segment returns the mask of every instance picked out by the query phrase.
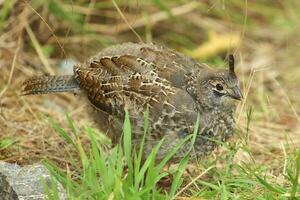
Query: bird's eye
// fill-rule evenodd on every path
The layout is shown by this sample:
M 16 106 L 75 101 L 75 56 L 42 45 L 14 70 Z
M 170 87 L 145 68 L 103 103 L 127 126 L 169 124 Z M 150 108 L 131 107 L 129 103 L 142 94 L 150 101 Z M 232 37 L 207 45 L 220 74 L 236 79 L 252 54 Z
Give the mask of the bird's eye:
M 216 88 L 218 91 L 222 91 L 223 90 L 223 86 L 220 84 L 216 84 Z

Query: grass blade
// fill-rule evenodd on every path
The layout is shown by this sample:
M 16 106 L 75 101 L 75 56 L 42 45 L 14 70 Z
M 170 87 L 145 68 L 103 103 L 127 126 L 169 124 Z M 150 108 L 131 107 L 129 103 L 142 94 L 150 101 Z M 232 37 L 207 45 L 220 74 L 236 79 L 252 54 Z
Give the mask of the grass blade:
M 299 185 L 298 180 L 299 180 L 300 166 L 300 150 L 297 151 L 296 163 L 296 167 L 295 171 L 296 169 L 295 175 L 292 180 L 291 196 L 291 198 L 296 198 L 297 189 Z
M 69 135 L 60 125 L 56 123 L 50 118 L 49 117 L 49 121 L 52 126 L 53 129 L 68 143 L 73 145 L 73 147 L 77 148 L 77 146 L 73 140 Z
M 172 183 L 170 193 L 170 197 L 173 198 L 175 196 L 176 192 L 181 185 L 183 181 L 182 178 L 183 173 L 187 165 L 189 158 L 189 156 L 185 156 L 180 162 L 178 167 L 177 170 L 175 177 Z

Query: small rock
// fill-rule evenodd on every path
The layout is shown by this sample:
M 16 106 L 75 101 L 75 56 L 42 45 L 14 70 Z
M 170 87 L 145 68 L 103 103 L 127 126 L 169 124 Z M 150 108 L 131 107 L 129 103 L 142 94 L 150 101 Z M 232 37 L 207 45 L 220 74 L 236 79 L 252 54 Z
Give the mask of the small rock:
M 47 194 L 45 194 L 45 189 L 42 180 L 45 180 L 49 187 L 51 182 L 49 173 L 47 169 L 42 165 L 31 165 L 23 167 L 16 164 L 5 163 L 0 161 L 0 200 L 40 200 L 47 199 Z M 59 198 L 61 200 L 68 199 L 65 191 L 61 185 L 57 183 Z

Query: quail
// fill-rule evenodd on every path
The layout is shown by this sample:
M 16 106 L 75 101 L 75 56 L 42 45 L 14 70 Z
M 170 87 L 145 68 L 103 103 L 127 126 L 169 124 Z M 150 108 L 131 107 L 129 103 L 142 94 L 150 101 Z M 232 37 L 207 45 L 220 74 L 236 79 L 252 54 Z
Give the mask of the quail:
M 125 107 L 129 112 L 132 125 L 132 144 L 138 148 L 143 136 L 144 121 L 143 112 L 149 107 L 149 134 L 145 137 L 144 156 L 148 156 L 152 149 L 164 138 L 163 142 L 156 159 L 162 159 L 167 153 L 193 132 L 198 114 L 200 123 L 194 142 L 187 142 L 179 149 L 173 159 L 180 159 L 193 147 L 192 155 L 199 159 L 208 154 L 222 142 L 226 141 L 233 133 L 235 124 L 234 115 L 237 100 L 243 99 L 238 79 L 234 70 L 234 55 L 229 56 L 229 69 L 218 70 L 199 63 L 193 59 L 168 48 L 152 44 L 138 43 L 125 43 L 106 48 L 95 56 L 84 62 L 73 66 L 74 75 L 42 76 L 30 78 L 23 83 L 22 95 L 30 95 L 63 92 L 72 92 L 76 90 L 81 90 L 95 109 L 99 118 L 99 125 L 103 132 L 106 132 L 115 143 L 121 138 Z

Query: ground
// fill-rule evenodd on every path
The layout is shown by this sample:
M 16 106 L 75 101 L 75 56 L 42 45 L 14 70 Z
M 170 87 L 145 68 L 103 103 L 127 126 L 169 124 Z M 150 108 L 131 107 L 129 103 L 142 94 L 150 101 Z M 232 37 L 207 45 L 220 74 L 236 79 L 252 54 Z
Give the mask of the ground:
M 20 96 L 21 83 L 28 77 L 44 74 L 64 74 L 72 72 L 72 63 L 82 61 L 109 45 L 128 41 L 135 42 L 154 42 L 178 50 L 212 66 L 221 68 L 226 66 L 226 54 L 234 53 L 237 60 L 237 73 L 240 79 L 244 96 L 244 100 L 239 103 L 236 113 L 237 128 L 236 135 L 230 142 L 231 146 L 237 149 L 232 162 L 237 164 L 246 163 L 266 167 L 265 173 L 274 184 L 286 184 L 286 170 L 300 144 L 300 67 L 300 39 L 298 35 L 300 28 L 300 4 L 297 0 L 283 1 L 262 0 L 258 1 L 186 1 L 161 1 L 157 0 L 147 1 L 74 1 L 50 0 L 43 3 L 37 0 L 27 1 L 0 1 L 0 150 L 0 159 L 9 162 L 16 162 L 22 165 L 35 163 L 47 158 L 62 166 L 69 162 L 68 157 L 71 147 L 53 130 L 49 118 L 67 128 L 66 112 L 72 117 L 78 127 L 94 123 L 86 110 L 89 105 L 86 101 L 73 94 L 66 94 L 39 96 Z M 231 151 L 222 147 L 208 159 L 213 159 Z M 219 160 L 216 166 L 222 168 L 225 160 Z

